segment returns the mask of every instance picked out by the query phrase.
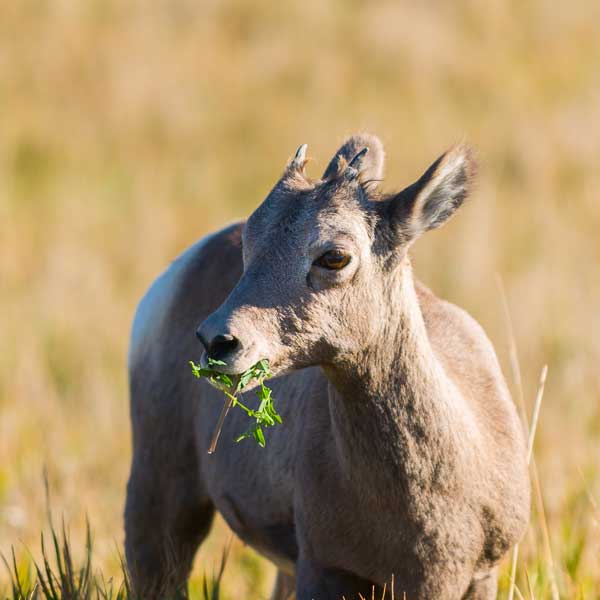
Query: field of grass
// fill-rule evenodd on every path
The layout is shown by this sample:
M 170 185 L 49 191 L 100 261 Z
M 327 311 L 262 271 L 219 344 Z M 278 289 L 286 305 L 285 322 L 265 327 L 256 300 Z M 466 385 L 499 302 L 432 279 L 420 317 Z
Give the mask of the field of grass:
M 413 252 L 416 274 L 439 294 L 464 307 L 481 322 L 495 344 L 517 402 L 521 396 L 511 369 L 511 343 L 498 277 L 503 281 L 521 369 L 524 404 L 530 417 L 542 364 L 550 366 L 534 450 L 543 503 L 534 502 L 531 526 L 520 548 L 517 584 L 524 597 L 551 598 L 553 580 L 563 598 L 600 598 L 600 35 L 600 3 L 590 0 L 559 3 L 540 0 L 437 3 L 318 1 L 289 5 L 271 0 L 120 2 L 116 0 L 21 0 L 0 5 L 0 466 L 0 550 L 8 559 L 14 544 L 17 568 L 24 571 L 32 553 L 39 562 L 39 534 L 47 525 L 44 471 L 48 478 L 54 519 L 68 523 L 75 564 L 85 560 L 86 515 L 94 534 L 93 572 L 121 578 L 122 513 L 130 450 L 125 364 L 129 329 L 135 305 L 156 274 L 195 239 L 227 222 L 248 215 L 262 199 L 299 143 L 309 143 L 310 171 L 316 176 L 345 135 L 366 129 L 380 135 L 387 148 L 386 188 L 397 188 L 412 181 L 447 145 L 466 138 L 478 148 L 482 165 L 479 187 L 467 207 L 447 227 L 420 240 Z M 267 598 L 273 576 L 271 565 L 233 540 L 220 598 Z M 200 593 L 202 574 L 217 568 L 230 534 L 220 520 L 196 560 L 192 588 Z M 507 597 L 509 561 L 503 570 L 501 598 Z M 0 564 L 0 589 L 11 580 Z

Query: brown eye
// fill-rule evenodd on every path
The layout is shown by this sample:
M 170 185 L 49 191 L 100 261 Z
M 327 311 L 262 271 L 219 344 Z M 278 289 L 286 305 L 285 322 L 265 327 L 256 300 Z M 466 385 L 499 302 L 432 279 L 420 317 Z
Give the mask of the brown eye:
M 346 266 L 347 266 L 351 259 L 351 256 L 339 250 L 332 250 L 325 253 L 314 262 L 315 265 L 329 270 L 340 270 Z

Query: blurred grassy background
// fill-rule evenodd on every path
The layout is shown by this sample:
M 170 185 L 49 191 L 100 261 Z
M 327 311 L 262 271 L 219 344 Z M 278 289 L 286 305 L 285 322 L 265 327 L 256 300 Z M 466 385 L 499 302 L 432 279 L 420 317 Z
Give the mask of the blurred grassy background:
M 388 152 L 386 187 L 397 188 L 412 181 L 450 143 L 465 138 L 478 147 L 483 165 L 478 190 L 469 205 L 448 227 L 423 239 L 413 250 L 418 274 L 433 290 L 468 309 L 487 328 L 510 378 L 507 329 L 494 274 L 504 279 L 520 354 L 526 401 L 531 406 L 540 367 L 548 361 L 549 375 L 536 446 L 557 579 L 565 597 L 600 597 L 599 459 L 600 455 L 600 202 L 600 3 L 589 0 L 560 3 L 537 0 L 440 3 L 308 1 L 290 5 L 273 1 L 209 1 L 23 0 L 0 5 L 0 551 L 36 545 L 46 518 L 41 470 L 48 468 L 55 514 L 63 515 L 81 544 L 86 511 L 95 532 L 98 564 L 108 575 L 119 571 L 117 548 L 122 545 L 122 508 L 130 455 L 125 363 L 129 329 L 135 305 L 150 282 L 181 251 L 204 233 L 247 214 L 260 202 L 299 143 L 308 142 L 316 176 L 345 135 L 366 129 L 382 136 Z M 266 597 L 273 570 L 237 541 L 225 577 L 225 597 Z M 526 592 L 525 569 L 539 598 L 547 595 L 549 563 L 543 545 L 536 511 L 521 551 L 519 588 Z M 196 574 L 215 566 L 229 534 L 220 523 L 196 562 Z

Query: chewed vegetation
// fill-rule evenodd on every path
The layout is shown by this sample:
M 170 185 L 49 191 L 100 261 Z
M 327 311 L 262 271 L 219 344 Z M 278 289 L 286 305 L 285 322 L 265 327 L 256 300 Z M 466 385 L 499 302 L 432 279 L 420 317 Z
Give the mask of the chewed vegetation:
M 525 599 L 552 599 L 556 587 L 562 599 L 600 599 L 600 310 L 600 207 L 599 1 L 557 2 L 547 0 L 426 2 L 281 2 L 266 0 L 124 2 L 120 0 L 24 0 L 0 3 L 0 417 L 0 552 L 33 587 L 37 576 L 32 559 L 45 570 L 40 544 L 42 530 L 49 565 L 58 577 L 41 476 L 46 466 L 56 514 L 67 523 L 74 574 L 86 564 L 86 514 L 93 540 L 89 571 L 95 582 L 112 582 L 115 595 L 124 579 L 119 550 L 123 545 L 123 504 L 131 454 L 126 373 L 128 334 L 135 305 L 154 277 L 197 238 L 251 212 L 282 170 L 281 155 L 309 140 L 314 161 L 306 169 L 318 177 L 335 141 L 360 128 L 380 135 L 389 149 L 387 172 L 393 182 L 412 181 L 429 158 L 463 137 L 477 147 L 482 165 L 479 187 L 460 216 L 413 250 L 415 274 L 439 295 L 465 308 L 481 323 L 494 343 L 515 400 L 531 420 L 541 366 L 548 362 L 549 370 L 531 468 L 537 472 L 530 527 L 519 548 L 516 586 Z M 234 538 L 219 592 L 222 600 L 267 598 L 274 577 L 271 565 Z M 220 518 L 195 561 L 189 595 L 202 599 L 203 576 L 217 571 L 231 534 Z M 494 274 L 502 274 L 514 335 L 510 334 Z M 0 563 L 0 598 L 12 596 L 9 571 Z M 510 557 L 502 567 L 500 598 L 507 598 L 510 585 Z
M 245 439 L 252 438 L 262 447 L 266 446 L 264 428 L 271 427 L 282 423 L 281 417 L 274 407 L 271 389 L 265 385 L 264 381 L 272 376 L 268 361 L 264 359 L 259 361 L 237 376 L 231 376 L 220 371 L 220 367 L 226 366 L 225 362 L 208 357 L 206 369 L 190 360 L 193 375 L 200 379 L 204 378 L 212 385 L 223 393 L 226 399 L 219 419 L 217 423 L 209 450 L 210 454 L 214 451 L 219 438 L 221 429 L 230 407 L 240 407 L 253 422 L 249 429 L 238 436 L 235 441 L 239 442 Z M 256 394 L 260 402 L 257 409 L 250 408 L 240 401 L 239 395 L 249 384 L 255 382 L 257 385 Z

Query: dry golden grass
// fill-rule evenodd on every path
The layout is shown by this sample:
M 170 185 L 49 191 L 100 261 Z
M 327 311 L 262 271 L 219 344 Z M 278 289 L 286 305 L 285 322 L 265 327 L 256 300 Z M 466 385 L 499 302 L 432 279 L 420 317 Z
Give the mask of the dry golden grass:
M 309 1 L 291 7 L 271 0 L 197 3 L 191 0 L 120 1 L 23 0 L 0 5 L 0 367 L 0 552 L 19 542 L 34 548 L 45 519 L 42 470 L 48 468 L 54 511 L 69 521 L 75 546 L 83 537 L 86 511 L 95 534 L 99 566 L 108 574 L 119 572 L 118 548 L 122 543 L 122 511 L 130 451 L 125 367 L 128 332 L 135 304 L 151 281 L 175 255 L 207 231 L 249 213 L 263 197 L 298 144 L 306 142 L 319 170 L 345 134 L 364 129 L 380 134 L 388 148 L 387 187 L 398 187 L 413 180 L 451 142 L 466 138 L 478 147 L 483 165 L 479 189 L 469 205 L 449 226 L 419 242 L 414 252 L 417 273 L 440 294 L 468 309 L 487 328 L 509 376 L 509 340 L 495 274 L 504 280 L 522 370 L 525 405 L 530 413 L 539 371 L 547 361 L 549 373 L 535 451 L 556 578 L 563 597 L 600 597 L 600 472 L 600 276 L 600 68 L 600 4 L 592 0 L 558 3 L 540 0 L 438 3 Z M 517 584 L 523 596 L 550 597 L 549 561 L 538 505 L 534 505 L 531 528 L 521 546 Z M 235 542 L 224 582 L 223 597 L 266 597 L 273 569 Z M 196 575 L 217 564 L 228 535 L 221 523 L 197 560 Z M 501 580 L 505 594 L 509 568 Z

